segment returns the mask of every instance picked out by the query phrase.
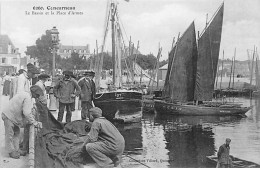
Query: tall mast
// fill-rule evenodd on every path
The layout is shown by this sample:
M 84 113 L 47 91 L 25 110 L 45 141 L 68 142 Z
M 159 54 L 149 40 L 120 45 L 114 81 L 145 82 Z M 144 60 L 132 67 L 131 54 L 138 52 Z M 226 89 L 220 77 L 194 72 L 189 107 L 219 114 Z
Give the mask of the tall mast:
M 221 76 L 220 86 L 220 90 L 223 88 L 221 87 L 222 85 L 222 79 L 223 69 L 224 55 L 224 49 L 223 51 L 223 56 L 222 63 Z
M 113 64 L 112 62 L 113 70 L 113 85 L 115 82 L 115 76 L 114 72 L 116 72 L 115 57 L 115 15 L 116 11 L 114 2 L 112 2 L 111 5 L 111 20 L 112 36 L 112 58 Z
M 252 81 L 253 77 L 252 79 L 253 75 L 253 68 L 254 64 L 253 66 L 254 62 L 255 52 L 255 47 L 254 45 L 254 49 L 253 56 L 252 63 L 250 77 L 250 85 L 252 85 Z
M 236 47 L 235 49 L 234 56 L 234 60 L 233 73 L 233 83 L 232 87 L 234 90 L 234 84 L 235 70 L 235 65 L 236 51 Z
M 235 57 L 232 57 L 231 68 L 230 77 L 229 84 L 228 88 L 230 89 L 231 80 L 233 68 L 233 58 Z

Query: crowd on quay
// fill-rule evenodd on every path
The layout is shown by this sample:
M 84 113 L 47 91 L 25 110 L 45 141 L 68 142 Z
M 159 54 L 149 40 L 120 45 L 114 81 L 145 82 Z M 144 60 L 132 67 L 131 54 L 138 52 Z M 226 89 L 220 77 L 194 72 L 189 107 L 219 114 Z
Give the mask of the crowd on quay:
M 78 96 L 81 102 L 81 119 L 92 122 L 92 126 L 83 146 L 99 167 L 113 167 L 119 165 L 125 146 L 125 142 L 123 137 L 117 129 L 112 123 L 102 116 L 102 111 L 99 107 L 94 107 L 93 101 L 96 93 L 96 87 L 93 79 L 96 74 L 92 71 L 85 71 L 82 76 L 75 76 L 72 71 L 63 71 L 62 75 L 55 80 L 53 78 L 52 82 L 55 82 L 54 86 L 46 85 L 51 77 L 48 75 L 40 72 L 33 64 L 29 63 L 27 66 L 27 70 L 21 70 L 16 74 L 6 73 L 2 80 L 3 90 L 3 96 L 9 96 L 9 102 L 3 109 L 2 114 L 2 118 L 4 122 L 5 130 L 5 146 L 8 153 L 11 158 L 17 159 L 28 154 L 29 152 L 29 129 L 31 125 L 33 125 L 38 128 L 42 128 L 42 123 L 35 119 L 37 108 L 35 104 L 36 100 L 48 107 L 48 93 L 53 93 L 59 103 L 59 107 L 57 121 L 62 122 L 65 108 L 66 110 L 66 123 L 71 122 L 72 113 L 75 109 L 75 98 Z M 20 136 L 20 128 L 24 128 L 23 145 L 21 149 L 19 148 Z

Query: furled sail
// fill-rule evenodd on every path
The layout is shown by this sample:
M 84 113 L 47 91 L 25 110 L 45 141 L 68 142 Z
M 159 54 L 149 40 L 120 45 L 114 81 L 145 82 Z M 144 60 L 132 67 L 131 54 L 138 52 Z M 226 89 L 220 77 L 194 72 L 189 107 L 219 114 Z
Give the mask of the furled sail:
M 223 3 L 212 20 L 208 26 L 204 31 L 200 37 L 198 41 L 198 53 L 197 70 L 196 81 L 194 99 L 200 101 L 205 101 L 212 100 L 214 88 L 214 84 L 216 75 L 219 53 L 221 38 L 223 20 L 224 4 L 225 3 Z
M 170 97 L 171 100 L 175 100 L 184 102 L 193 100 L 194 98 L 195 77 L 196 73 L 197 50 L 196 39 L 195 26 L 193 21 L 192 23 L 184 33 L 175 46 L 169 55 L 169 62 L 166 80 L 164 89 L 164 93 L 165 97 Z
M 260 78 L 258 64 L 258 54 L 255 55 L 257 55 L 256 58 L 256 66 L 255 73 L 256 87 L 259 91 L 260 87 Z
M 114 60 L 115 69 L 116 69 L 113 74 L 115 75 L 114 85 L 118 88 L 122 86 L 122 82 L 121 65 L 122 48 L 121 31 L 119 25 L 117 25 L 115 33 L 116 37 L 115 44 L 115 62 Z

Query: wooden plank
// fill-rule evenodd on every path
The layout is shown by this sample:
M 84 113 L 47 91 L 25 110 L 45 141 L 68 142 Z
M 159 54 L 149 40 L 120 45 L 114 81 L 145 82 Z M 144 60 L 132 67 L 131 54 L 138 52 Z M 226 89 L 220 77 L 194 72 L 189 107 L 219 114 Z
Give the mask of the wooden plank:
M 30 168 L 34 168 L 35 164 L 34 159 L 35 154 L 34 156 L 35 152 L 34 150 L 35 134 L 35 129 L 34 125 L 30 125 L 29 138 L 29 166 Z

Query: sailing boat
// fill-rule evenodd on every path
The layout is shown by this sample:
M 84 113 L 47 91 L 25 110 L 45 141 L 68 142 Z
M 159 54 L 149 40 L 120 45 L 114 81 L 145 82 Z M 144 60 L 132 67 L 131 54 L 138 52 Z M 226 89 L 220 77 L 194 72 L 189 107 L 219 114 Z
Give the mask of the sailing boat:
M 113 82 L 110 90 L 104 92 L 100 92 L 96 94 L 94 101 L 94 105 L 102 109 L 104 117 L 111 121 L 117 121 L 127 123 L 136 122 L 140 122 L 142 117 L 142 93 L 137 91 L 128 89 L 123 87 L 122 82 L 121 64 L 122 48 L 123 47 L 122 42 L 122 34 L 118 20 L 117 6 L 116 2 L 111 1 L 108 5 L 109 13 L 108 11 L 107 22 L 111 21 L 112 39 L 112 49 L 113 71 Z M 103 50 L 104 45 L 103 43 L 102 48 Z M 108 30 L 107 28 L 104 30 Z M 104 34 L 107 35 L 107 33 Z
M 169 55 L 169 61 L 163 93 L 163 100 L 155 100 L 155 108 L 156 112 L 186 115 L 234 115 L 245 114 L 251 107 L 242 107 L 238 104 L 224 104 L 220 102 L 209 102 L 212 100 L 218 61 L 220 45 L 223 19 L 224 2 L 220 7 L 211 21 L 202 33 L 198 40 L 198 48 L 197 46 L 194 22 L 187 29 L 176 43 L 175 47 L 172 50 Z

